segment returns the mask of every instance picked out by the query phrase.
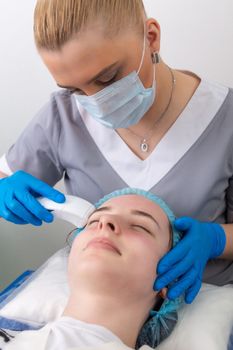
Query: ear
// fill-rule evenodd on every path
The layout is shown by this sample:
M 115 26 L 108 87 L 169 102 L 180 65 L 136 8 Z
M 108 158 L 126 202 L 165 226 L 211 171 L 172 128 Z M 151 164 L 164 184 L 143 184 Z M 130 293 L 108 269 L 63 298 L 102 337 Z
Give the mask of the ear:
M 165 299 L 167 295 L 168 288 L 163 288 L 163 289 L 159 291 L 158 295 L 162 298 Z
M 149 18 L 148 20 L 147 18 L 145 25 L 146 37 L 149 43 L 149 48 L 150 46 L 151 53 L 160 51 L 160 44 L 161 32 L 159 23 L 154 19 L 153 18 Z

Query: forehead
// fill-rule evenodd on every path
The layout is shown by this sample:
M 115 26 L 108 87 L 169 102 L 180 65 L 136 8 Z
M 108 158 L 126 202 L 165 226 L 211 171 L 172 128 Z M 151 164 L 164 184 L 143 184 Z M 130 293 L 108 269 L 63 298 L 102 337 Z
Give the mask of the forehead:
M 99 30 L 92 30 L 81 33 L 76 37 L 68 42 L 58 51 L 54 51 L 40 50 L 40 55 L 54 77 L 65 85 L 67 80 L 70 80 L 71 75 L 80 85 L 85 83 L 88 79 L 96 74 L 104 68 L 119 60 L 122 64 L 132 57 L 132 52 L 137 52 L 139 43 L 143 44 L 143 40 L 139 35 L 129 31 L 129 33 L 121 34 L 112 38 L 108 38 Z
M 160 206 L 152 201 L 144 197 L 144 196 L 132 194 L 133 195 L 124 195 L 113 198 L 105 202 L 101 207 L 110 206 L 113 211 L 115 211 L 125 213 L 130 213 L 131 210 L 138 210 L 143 211 L 151 215 L 157 219 L 159 219 L 161 223 L 168 223 L 168 219 L 167 216 Z

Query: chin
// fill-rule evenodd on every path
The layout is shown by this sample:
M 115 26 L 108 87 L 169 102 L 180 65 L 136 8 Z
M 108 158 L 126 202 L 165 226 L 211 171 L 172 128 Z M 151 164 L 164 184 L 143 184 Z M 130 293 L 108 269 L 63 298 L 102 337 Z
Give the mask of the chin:
M 116 289 L 116 284 L 126 284 L 128 280 L 126 274 L 122 275 L 122 267 L 116 264 L 112 264 L 106 263 L 106 260 L 102 260 L 92 257 L 89 259 L 84 260 L 86 261 L 79 262 L 79 266 L 74 270 L 74 268 L 70 275 L 71 279 L 75 279 L 79 285 L 87 284 L 93 286 L 93 285 L 97 287 L 98 285 L 103 287 L 104 285 L 108 286 L 108 290 L 113 288 Z

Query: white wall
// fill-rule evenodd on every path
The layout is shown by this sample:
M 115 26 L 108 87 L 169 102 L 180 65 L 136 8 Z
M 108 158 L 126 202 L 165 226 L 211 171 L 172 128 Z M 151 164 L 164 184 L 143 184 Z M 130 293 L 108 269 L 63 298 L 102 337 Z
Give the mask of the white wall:
M 161 26 L 162 34 L 162 42 L 161 53 L 164 60 L 170 65 L 175 68 L 192 70 L 203 77 L 211 79 L 233 87 L 233 0 L 227 0 L 218 1 L 214 0 L 144 0 L 148 15 L 158 19 Z
M 233 59 L 233 0 L 216 1 L 210 0 L 144 0 L 149 17 L 154 16 L 160 23 L 162 30 L 162 44 L 161 53 L 164 60 L 173 67 L 192 70 L 204 77 L 218 81 L 229 86 L 233 86 L 233 69 L 232 65 Z M 14 0 L 9 1 L 0 0 L 0 126 L 0 155 L 4 153 L 15 140 L 35 113 L 49 97 L 50 92 L 56 88 L 46 69 L 42 64 L 37 54 L 33 43 L 32 22 L 35 0 L 24 1 Z M 72 227 L 60 222 L 38 228 L 27 226 L 17 226 L 0 220 L 0 287 L 8 283 L 21 272 L 29 268 L 34 268 L 43 262 L 47 257 L 64 244 L 65 237 Z
M 1 79 L 0 88 L 0 115 L 1 125 L 4 125 L 0 132 L 0 153 L 4 152 L 9 145 L 14 142 L 16 138 L 33 115 L 48 98 L 49 93 L 56 87 L 40 60 L 34 46 L 32 29 L 33 21 L 33 11 L 36 0 L 22 1 L 13 0 L 9 1 L 0 0 L 0 81 Z
M 0 155 L 4 153 L 15 140 L 38 109 L 48 100 L 50 93 L 57 88 L 38 56 L 34 46 L 32 29 L 33 21 L 33 11 L 36 1 L 34 0 L 21 1 L 15 0 L 8 1 L 0 0 Z M 45 225 L 39 228 L 31 226 L 19 226 L 6 222 L 0 220 L 0 289 L 11 281 L 24 270 L 36 268 L 51 254 L 64 245 L 67 233 L 74 227 L 61 221 L 50 225 Z

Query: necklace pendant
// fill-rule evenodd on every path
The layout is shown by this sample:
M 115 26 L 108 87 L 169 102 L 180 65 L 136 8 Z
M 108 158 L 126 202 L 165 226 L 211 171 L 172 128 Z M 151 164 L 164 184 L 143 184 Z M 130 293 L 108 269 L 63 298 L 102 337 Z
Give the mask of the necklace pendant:
M 148 152 L 149 147 L 148 144 L 147 145 L 145 138 L 141 143 L 140 147 L 141 151 L 145 153 Z

